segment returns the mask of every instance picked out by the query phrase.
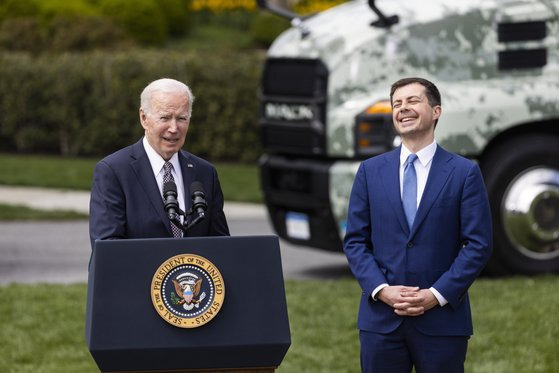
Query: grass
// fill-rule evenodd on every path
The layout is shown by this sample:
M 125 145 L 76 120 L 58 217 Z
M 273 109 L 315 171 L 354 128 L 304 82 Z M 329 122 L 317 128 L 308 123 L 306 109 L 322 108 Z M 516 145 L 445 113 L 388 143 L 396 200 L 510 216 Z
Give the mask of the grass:
M 9 205 L 0 203 L 0 221 L 44 220 L 74 220 L 87 219 L 89 215 L 73 211 L 59 210 L 38 210 L 18 205 Z
M 98 159 L 72 158 L 66 158 L 53 156 L 35 155 L 16 155 L 0 154 L 0 184 L 9 185 L 31 186 L 53 188 L 58 188 L 84 190 L 89 190 L 91 186 L 93 168 Z
M 338 373 L 359 371 L 359 352 L 358 333 L 356 326 L 357 307 L 361 292 L 356 282 L 352 280 L 343 280 L 333 281 L 286 281 L 286 293 L 292 340 L 292 344 L 282 364 L 277 373 L 300 372 L 334 372 Z
M 557 372 L 559 368 L 556 339 L 559 334 L 559 291 L 559 277 L 545 276 L 535 278 L 479 279 L 470 290 L 473 311 L 475 335 L 470 341 L 466 367 L 466 372 Z M 96 372 L 97 368 L 89 355 L 84 341 L 85 285 L 0 285 L 0 350 L 0 372 Z M 293 344 L 277 372 L 359 372 L 359 356 L 358 335 L 355 326 L 360 290 L 353 279 L 335 281 L 286 281 L 286 292 Z
M 83 190 L 90 190 L 92 178 L 93 169 L 98 159 L 88 158 L 75 158 L 51 156 L 23 155 L 16 155 L 0 154 L 0 184 Z M 262 199 L 259 188 L 257 165 L 216 163 L 217 168 L 225 199 L 229 201 L 260 203 Z
M 557 342 L 559 329 L 559 276 L 546 276 L 537 278 L 520 277 L 497 280 L 484 279 L 476 282 L 471 292 L 473 307 L 474 329 L 475 334 L 470 343 L 471 348 L 468 353 L 467 363 L 472 368 L 468 371 L 483 373 L 506 372 L 559 372 L 559 356 Z
M 94 363 L 85 345 L 83 328 L 85 311 L 85 285 L 73 285 L 69 286 L 53 285 L 12 285 L 0 288 L 0 295 L 3 300 L 1 304 L 0 323 L 0 372 L 95 372 Z
M 227 201 L 249 202 L 256 203 L 262 203 L 262 197 L 261 195 L 258 169 L 256 165 L 221 163 L 215 164 L 218 173 L 224 196 Z

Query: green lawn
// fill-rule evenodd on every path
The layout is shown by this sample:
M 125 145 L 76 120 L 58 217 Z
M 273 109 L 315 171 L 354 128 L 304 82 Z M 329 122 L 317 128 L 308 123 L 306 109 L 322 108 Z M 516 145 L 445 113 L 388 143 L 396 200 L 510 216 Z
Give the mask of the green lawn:
M 0 203 L 0 221 L 11 221 L 34 220 L 78 220 L 87 219 L 89 215 L 72 211 L 58 210 L 50 211 L 52 210 L 39 210 L 17 205 L 9 205 Z
M 0 154 L 0 184 L 9 185 L 31 186 L 85 190 L 89 190 L 91 186 L 92 172 L 97 159 L 69 158 L 52 156 L 22 155 L 16 155 Z
M 98 159 L 70 158 L 66 157 L 25 155 L 16 155 L 0 154 L 0 184 L 84 190 L 89 190 L 91 185 L 93 169 Z M 261 203 L 261 197 L 258 178 L 258 170 L 256 165 L 219 163 L 216 164 L 225 199 L 230 201 Z
M 470 291 L 475 325 L 475 335 L 470 341 L 466 367 L 466 372 L 559 372 L 559 357 L 556 340 L 559 333 L 559 277 L 545 276 L 535 278 L 479 279 Z M 0 286 L 0 372 L 97 372 L 84 341 L 85 285 L 75 285 L 18 285 Z M 286 281 L 286 289 L 293 344 L 278 372 L 359 372 L 358 334 L 355 325 L 360 290 L 353 279 L 335 281 Z
M 262 203 L 262 198 L 260 188 L 259 175 L 257 165 L 236 164 L 228 163 L 218 163 L 215 164 L 223 190 L 224 196 L 227 201 Z

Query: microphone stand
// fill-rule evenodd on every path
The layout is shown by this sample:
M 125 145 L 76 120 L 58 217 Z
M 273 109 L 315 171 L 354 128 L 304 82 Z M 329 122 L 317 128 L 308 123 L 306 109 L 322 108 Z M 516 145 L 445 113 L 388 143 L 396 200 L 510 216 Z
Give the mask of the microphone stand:
M 164 207 L 171 222 L 173 224 L 185 233 L 205 218 L 205 212 L 207 209 L 207 202 L 206 204 L 202 183 L 194 181 L 191 185 L 190 190 L 192 198 L 192 206 L 186 213 L 180 209 L 177 199 L 177 189 L 174 181 L 169 181 L 163 184 Z M 183 222 L 180 221 L 180 216 L 183 216 Z
M 185 227 L 184 230 L 185 232 L 190 229 L 194 226 L 198 224 L 199 222 L 205 218 L 205 212 L 203 211 L 199 212 L 198 212 L 194 219 L 189 222 Z M 187 216 L 193 217 L 192 216 L 195 212 L 192 208 L 187 212 Z M 186 224 L 186 219 L 185 222 Z
M 168 216 L 172 224 L 173 224 L 180 229 L 185 233 L 205 218 L 205 211 L 201 211 L 197 212 L 195 209 L 196 205 L 190 208 L 186 213 L 179 208 L 177 213 L 169 213 Z M 180 221 L 180 216 L 184 216 L 184 223 Z M 196 215 L 191 221 L 191 219 L 195 213 Z

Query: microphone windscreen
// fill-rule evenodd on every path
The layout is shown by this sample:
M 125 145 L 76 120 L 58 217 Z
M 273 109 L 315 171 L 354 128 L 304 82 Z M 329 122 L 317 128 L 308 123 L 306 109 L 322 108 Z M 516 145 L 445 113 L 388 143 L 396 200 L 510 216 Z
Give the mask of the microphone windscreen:
M 170 192 L 173 192 L 176 196 L 177 192 L 177 188 L 175 182 L 171 181 L 167 181 L 169 182 L 165 182 L 163 186 L 163 195 L 165 195 Z
M 200 192 L 204 194 L 204 188 L 202 183 L 198 181 L 194 181 L 190 186 L 190 195 L 192 195 L 197 192 Z

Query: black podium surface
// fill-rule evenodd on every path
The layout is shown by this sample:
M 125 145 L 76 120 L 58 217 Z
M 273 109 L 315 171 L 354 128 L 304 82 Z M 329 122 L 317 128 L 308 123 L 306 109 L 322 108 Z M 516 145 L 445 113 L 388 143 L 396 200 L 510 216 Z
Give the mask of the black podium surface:
M 195 369 L 231 369 L 279 366 L 291 343 L 278 238 L 274 236 L 248 236 L 244 237 L 215 237 L 168 239 L 115 240 L 97 241 L 91 258 L 88 286 L 86 321 L 86 338 L 91 354 L 102 371 L 160 371 Z M 225 295 L 221 308 L 215 317 L 200 327 L 186 329 L 177 327 L 166 321 L 157 313 L 151 298 L 152 279 L 160 266 L 167 260 L 179 254 L 198 255 L 210 261 L 221 273 L 225 287 Z

